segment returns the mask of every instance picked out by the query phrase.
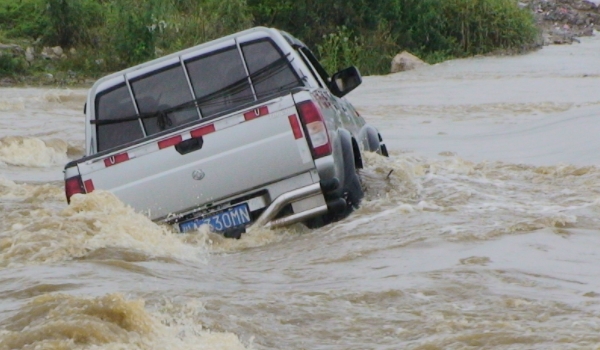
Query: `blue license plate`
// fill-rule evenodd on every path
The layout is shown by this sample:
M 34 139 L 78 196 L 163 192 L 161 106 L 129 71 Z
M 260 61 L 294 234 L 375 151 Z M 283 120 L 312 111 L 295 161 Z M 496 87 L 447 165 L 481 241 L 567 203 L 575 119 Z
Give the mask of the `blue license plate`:
M 180 232 L 184 233 L 195 230 L 202 225 L 207 224 L 210 226 L 213 231 L 220 232 L 229 229 L 247 224 L 251 221 L 250 213 L 247 204 L 240 204 L 242 205 L 235 206 L 226 210 L 210 216 L 189 221 L 179 224 Z

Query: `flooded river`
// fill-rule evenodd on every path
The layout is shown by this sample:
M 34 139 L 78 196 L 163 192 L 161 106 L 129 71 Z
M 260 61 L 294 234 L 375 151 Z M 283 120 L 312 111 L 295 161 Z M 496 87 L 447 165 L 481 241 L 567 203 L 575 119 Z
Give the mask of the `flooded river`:
M 106 192 L 75 197 L 70 207 L 65 202 L 62 178 L 63 164 L 82 155 L 84 144 L 82 109 L 86 90 L 8 88 L 0 89 L 0 349 L 564 349 L 600 349 L 600 39 L 599 35 L 570 46 L 551 46 L 525 56 L 476 58 L 451 61 L 409 72 L 379 77 L 366 77 L 363 85 L 348 97 L 366 118 L 380 128 L 392 157 L 368 156 L 362 175 L 368 194 L 360 209 L 344 221 L 313 231 L 298 225 L 287 229 L 255 231 L 236 241 L 206 232 L 178 236 L 130 209 Z

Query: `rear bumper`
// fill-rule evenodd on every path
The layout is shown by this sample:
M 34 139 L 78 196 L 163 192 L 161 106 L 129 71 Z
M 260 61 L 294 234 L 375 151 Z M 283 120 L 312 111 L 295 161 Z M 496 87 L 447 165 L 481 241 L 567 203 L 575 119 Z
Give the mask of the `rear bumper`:
M 263 226 L 271 228 L 285 226 L 305 220 L 305 219 L 326 213 L 328 209 L 321 191 L 321 186 L 318 182 L 311 185 L 294 190 L 283 194 L 275 199 L 265 210 L 255 222 L 252 226 Z M 283 208 L 288 205 L 312 197 L 316 197 L 318 203 L 320 197 L 322 204 L 304 211 L 292 214 L 282 218 L 274 219 Z
M 283 194 L 274 200 L 254 223 L 251 227 L 258 227 L 263 226 L 269 228 L 273 228 L 285 226 L 304 221 L 308 219 L 328 213 L 331 209 L 340 210 L 340 200 L 326 201 L 325 194 L 336 190 L 339 186 L 339 181 L 335 179 L 327 181 L 323 181 L 288 192 Z M 291 204 L 294 209 L 294 213 L 284 217 L 276 218 L 279 212 L 286 206 Z
M 345 209 L 345 200 L 332 195 L 339 187 L 339 181 L 335 178 L 330 180 L 321 181 L 303 186 L 290 191 L 284 192 L 279 195 L 268 204 L 267 193 L 250 198 L 244 202 L 248 204 L 250 211 L 261 210 L 260 215 L 253 220 L 245 229 L 244 226 L 236 226 L 221 232 L 227 237 L 234 237 L 239 238 L 241 233 L 250 231 L 258 227 L 275 228 L 289 225 L 300 222 L 329 213 L 337 212 L 339 210 Z M 211 214 L 199 215 L 196 217 L 170 223 L 177 230 L 181 232 L 179 224 L 184 223 L 211 215 Z M 212 212 L 217 213 L 222 210 Z

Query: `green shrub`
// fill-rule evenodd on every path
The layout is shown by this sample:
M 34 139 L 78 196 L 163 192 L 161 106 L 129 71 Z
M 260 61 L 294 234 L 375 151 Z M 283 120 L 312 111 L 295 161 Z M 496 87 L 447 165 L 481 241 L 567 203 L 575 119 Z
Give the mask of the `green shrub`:
M 0 0 L 0 36 L 21 43 L 23 39 L 36 47 L 61 45 L 64 49 L 76 47 L 79 55 L 70 55 L 68 60 L 53 63 L 55 67 L 95 74 L 119 69 L 257 25 L 271 26 L 285 30 L 301 39 L 313 49 L 331 72 L 355 64 L 364 75 L 388 73 L 392 56 L 403 50 L 407 50 L 432 63 L 451 58 L 491 52 L 526 48 L 535 41 L 538 34 L 531 12 L 518 8 L 516 0 L 364 0 L 326 1 L 304 0 Z M 3 57 L 3 72 L 25 69 L 42 69 L 38 61 L 30 66 Z
M 533 17 L 530 12 L 519 8 L 514 0 L 447 0 L 442 2 L 441 10 L 446 22 L 446 35 L 454 39 L 459 50 L 464 55 L 471 55 L 487 53 L 499 49 L 518 49 L 533 43 L 538 33 Z
M 367 31 L 361 36 L 361 43 L 363 44 L 361 48 L 361 54 L 356 64 L 364 75 L 370 75 L 386 73 L 389 71 L 392 59 L 398 52 L 398 35 L 392 31 L 390 25 L 383 21 L 378 24 L 378 29 Z
M 0 76 L 12 76 L 23 73 L 25 70 L 25 64 L 24 60 L 18 57 L 14 57 L 9 54 L 0 54 Z
M 154 15 L 151 25 L 154 30 L 156 41 L 156 46 L 165 53 L 169 53 L 227 35 L 243 29 L 249 28 L 252 24 L 250 14 L 244 0 L 207 0 L 200 2 L 196 0 L 173 0 L 164 2 L 161 10 Z
M 99 26 L 103 23 L 103 15 L 102 6 L 97 1 L 91 0 L 46 0 L 46 10 L 44 13 L 44 21 L 46 29 L 42 36 L 43 43 L 50 45 L 58 45 L 64 48 L 79 45 L 91 45 L 97 39 L 93 33 L 93 29 Z
M 106 69 L 115 70 L 151 59 L 158 55 L 163 55 L 244 29 L 251 26 L 250 15 L 244 0 L 206 0 L 202 1 L 182 0 L 170 0 L 166 1 L 154 0 L 107 0 L 103 6 L 105 24 L 97 29 L 100 38 L 97 43 L 96 58 L 102 58 Z
M 59 45 L 63 47 L 69 47 L 77 45 L 88 45 L 95 39 L 89 30 L 101 26 L 103 20 L 101 3 L 95 0 L 0 0 L 0 30 L 4 31 L 8 37 L 18 38 L 27 37 L 41 40 L 42 44 L 49 45 Z
M 358 66 L 360 65 L 358 61 L 360 58 L 362 50 L 362 44 L 359 38 L 355 36 L 353 36 L 345 26 L 340 26 L 336 32 L 325 35 L 324 34 L 322 43 L 317 45 L 317 51 L 321 59 L 321 63 L 330 74 L 348 66 L 354 65 Z
M 154 57 L 155 53 L 155 34 L 152 28 L 154 5 L 152 1 L 147 2 L 143 4 L 138 4 L 133 0 L 122 0 L 113 2 L 108 4 L 105 9 L 109 13 L 103 38 L 99 49 L 109 68 L 117 69 L 127 66 L 145 61 Z
M 350 0 L 333 4 L 329 2 L 316 2 L 309 0 L 247 0 L 257 24 L 278 27 L 293 33 L 312 47 L 317 47 L 321 57 L 330 68 L 351 60 L 366 74 L 387 73 L 391 57 L 402 50 L 408 50 L 430 61 L 437 61 L 453 57 L 460 57 L 491 52 L 500 49 L 513 49 L 525 47 L 535 41 L 537 31 L 531 12 L 519 8 L 515 0 L 388 0 L 384 1 Z
M 0 0 L 0 30 L 7 34 L 5 35 L 10 38 L 21 37 L 29 37 L 36 39 L 42 36 L 46 28 L 44 21 L 45 0 Z

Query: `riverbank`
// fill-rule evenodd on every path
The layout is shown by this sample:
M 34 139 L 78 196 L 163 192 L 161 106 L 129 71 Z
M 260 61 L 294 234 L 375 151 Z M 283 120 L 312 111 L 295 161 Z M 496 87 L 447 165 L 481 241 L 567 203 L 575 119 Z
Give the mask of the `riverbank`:
M 522 0 L 521 6 L 529 8 L 534 15 L 536 22 L 542 33 L 542 45 L 561 44 L 570 44 L 574 42 L 579 42 L 578 38 L 592 36 L 595 30 L 600 32 L 600 0 Z
M 42 45 L 39 38 L 34 41 L 25 39 L 13 40 L 9 43 L 1 43 L 4 39 L 0 30 L 0 86 L 23 86 L 84 87 L 89 86 L 99 77 L 117 69 L 113 61 L 123 61 L 117 56 L 105 56 L 101 48 L 48 46 Z M 531 11 L 540 34 L 537 41 L 515 46 L 512 40 L 498 46 L 487 54 L 494 55 L 520 54 L 549 45 L 575 43 L 582 37 L 593 35 L 594 30 L 600 30 L 600 0 L 523 0 L 518 3 L 521 8 Z M 338 32 L 324 37 L 323 43 L 314 45 L 313 50 L 322 56 L 322 62 L 327 66 L 332 66 L 352 64 L 357 65 L 365 75 L 373 75 L 372 66 L 389 67 L 389 63 L 396 54 L 404 49 L 399 43 L 408 39 L 385 37 L 385 31 L 371 33 L 372 37 L 359 36 L 347 41 L 341 40 L 351 33 L 348 27 L 338 27 Z M 526 36 L 523 31 L 519 32 L 516 27 L 504 34 L 497 27 L 498 23 L 488 26 L 488 21 L 497 21 L 492 17 L 466 17 L 462 25 L 475 26 L 469 29 L 461 29 L 456 33 L 463 49 L 468 52 L 473 44 L 468 37 L 475 28 L 491 33 L 487 40 L 493 41 L 492 36 L 501 37 L 507 35 Z M 153 24 L 148 29 L 152 29 L 156 34 L 154 53 L 150 57 L 160 56 L 170 52 L 160 47 L 159 38 L 173 29 L 174 23 L 153 20 Z M 454 57 L 452 53 L 443 50 L 437 53 L 429 53 L 428 58 L 420 57 L 434 63 Z M 340 62 L 338 58 L 327 55 L 333 52 L 343 52 L 344 62 Z M 479 16 L 478 12 L 470 9 L 466 16 Z M 499 6 L 491 0 L 489 3 L 480 3 L 484 7 L 493 5 Z M 188 35 L 187 39 L 176 35 L 175 37 L 184 41 L 192 38 Z M 461 16 L 450 11 L 447 16 Z M 428 7 L 424 6 L 420 11 L 427 11 Z M 460 24 L 460 20 L 456 19 L 451 21 Z M 481 35 L 476 35 L 477 40 L 481 40 Z M 438 36 L 442 33 L 430 33 Z M 208 36 L 202 40 L 208 40 Z
M 363 75 L 384 74 L 389 72 L 390 62 L 399 51 L 407 50 L 433 64 L 449 59 L 489 53 L 499 50 L 530 50 L 536 47 L 537 30 L 532 15 L 518 6 L 516 0 L 425 0 L 415 3 L 411 0 L 366 4 L 361 0 L 350 0 L 335 8 L 324 3 L 315 3 L 313 7 L 302 1 L 284 0 L 276 2 L 269 0 L 209 0 L 205 2 L 170 0 L 159 2 L 152 0 L 23 0 L 16 3 L 11 0 L 0 0 L 0 75 L 2 84 L 72 86 L 109 73 L 253 26 L 275 27 L 292 33 L 310 46 L 328 71 L 333 72 L 352 64 L 358 66 Z

